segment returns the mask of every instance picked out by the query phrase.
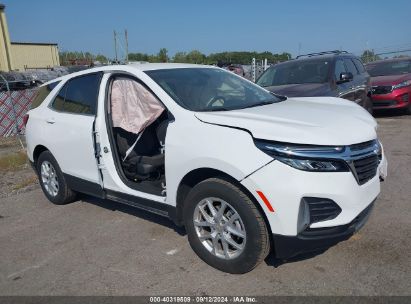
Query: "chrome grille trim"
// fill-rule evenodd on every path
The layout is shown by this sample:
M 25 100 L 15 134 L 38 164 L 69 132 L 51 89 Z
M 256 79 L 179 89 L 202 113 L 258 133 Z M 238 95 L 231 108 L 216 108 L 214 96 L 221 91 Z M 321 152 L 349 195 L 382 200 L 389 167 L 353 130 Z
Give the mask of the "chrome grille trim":
M 378 166 L 379 165 L 381 152 L 379 143 L 377 139 L 347 146 L 316 146 L 317 152 L 311 149 L 309 154 L 303 149 L 286 152 L 287 155 L 299 158 L 308 159 L 330 160 L 343 161 L 346 163 L 354 176 L 358 184 L 361 185 L 365 183 L 376 175 Z M 362 176 L 364 172 L 359 170 L 358 160 L 359 161 L 369 158 L 370 157 L 375 157 L 378 162 L 372 162 L 372 166 L 369 168 L 370 174 L 365 177 Z M 313 146 L 308 145 L 306 146 L 312 148 Z

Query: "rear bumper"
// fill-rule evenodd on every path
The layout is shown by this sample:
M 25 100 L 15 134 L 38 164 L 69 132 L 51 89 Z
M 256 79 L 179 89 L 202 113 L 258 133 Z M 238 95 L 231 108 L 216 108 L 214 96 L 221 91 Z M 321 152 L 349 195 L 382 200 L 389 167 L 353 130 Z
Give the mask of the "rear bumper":
M 304 253 L 326 249 L 340 242 L 348 239 L 357 231 L 362 228 L 368 219 L 373 208 L 374 202 L 372 202 L 369 206 L 362 211 L 354 220 L 347 224 L 333 227 L 313 228 L 308 228 L 300 233 L 296 236 L 289 236 L 273 234 L 273 238 L 275 250 L 275 257 L 281 259 L 287 259 L 298 255 Z

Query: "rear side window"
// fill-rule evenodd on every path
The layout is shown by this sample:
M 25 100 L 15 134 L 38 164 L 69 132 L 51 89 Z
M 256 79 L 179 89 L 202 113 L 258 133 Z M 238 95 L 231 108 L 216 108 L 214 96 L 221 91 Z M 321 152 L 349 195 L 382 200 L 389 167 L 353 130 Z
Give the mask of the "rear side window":
M 30 109 L 34 109 L 41 105 L 41 104 L 54 88 L 58 85 L 60 81 L 56 81 L 47 85 L 42 86 L 39 88 L 36 96 L 32 102 Z
M 357 69 L 360 73 L 365 73 L 366 71 L 362 63 L 359 59 L 355 58 L 353 58 L 353 61 Z
M 353 75 L 358 74 L 358 71 L 353 62 L 351 59 L 344 59 L 345 64 L 349 73 L 350 71 Z
M 54 101 L 52 107 L 57 110 L 63 112 L 78 114 L 89 114 L 93 115 L 96 114 L 97 101 L 101 76 L 101 72 L 96 74 L 91 74 L 74 78 L 68 81 L 59 92 Z

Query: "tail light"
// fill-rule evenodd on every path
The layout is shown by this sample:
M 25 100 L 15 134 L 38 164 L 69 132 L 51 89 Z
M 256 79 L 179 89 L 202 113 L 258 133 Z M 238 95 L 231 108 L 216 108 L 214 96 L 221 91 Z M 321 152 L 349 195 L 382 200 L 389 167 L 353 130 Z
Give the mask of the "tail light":
M 24 115 L 23 120 L 23 125 L 25 128 L 27 124 L 29 119 L 29 114 L 25 114 L 27 115 Z

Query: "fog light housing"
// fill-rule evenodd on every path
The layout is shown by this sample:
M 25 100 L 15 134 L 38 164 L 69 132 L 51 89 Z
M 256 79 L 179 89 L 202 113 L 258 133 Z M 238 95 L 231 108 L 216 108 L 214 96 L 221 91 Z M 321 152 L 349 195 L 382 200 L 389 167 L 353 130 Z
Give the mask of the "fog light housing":
M 305 230 L 310 224 L 310 214 L 309 207 L 307 203 L 304 199 L 301 199 L 298 216 L 297 229 L 297 233 L 299 233 Z

